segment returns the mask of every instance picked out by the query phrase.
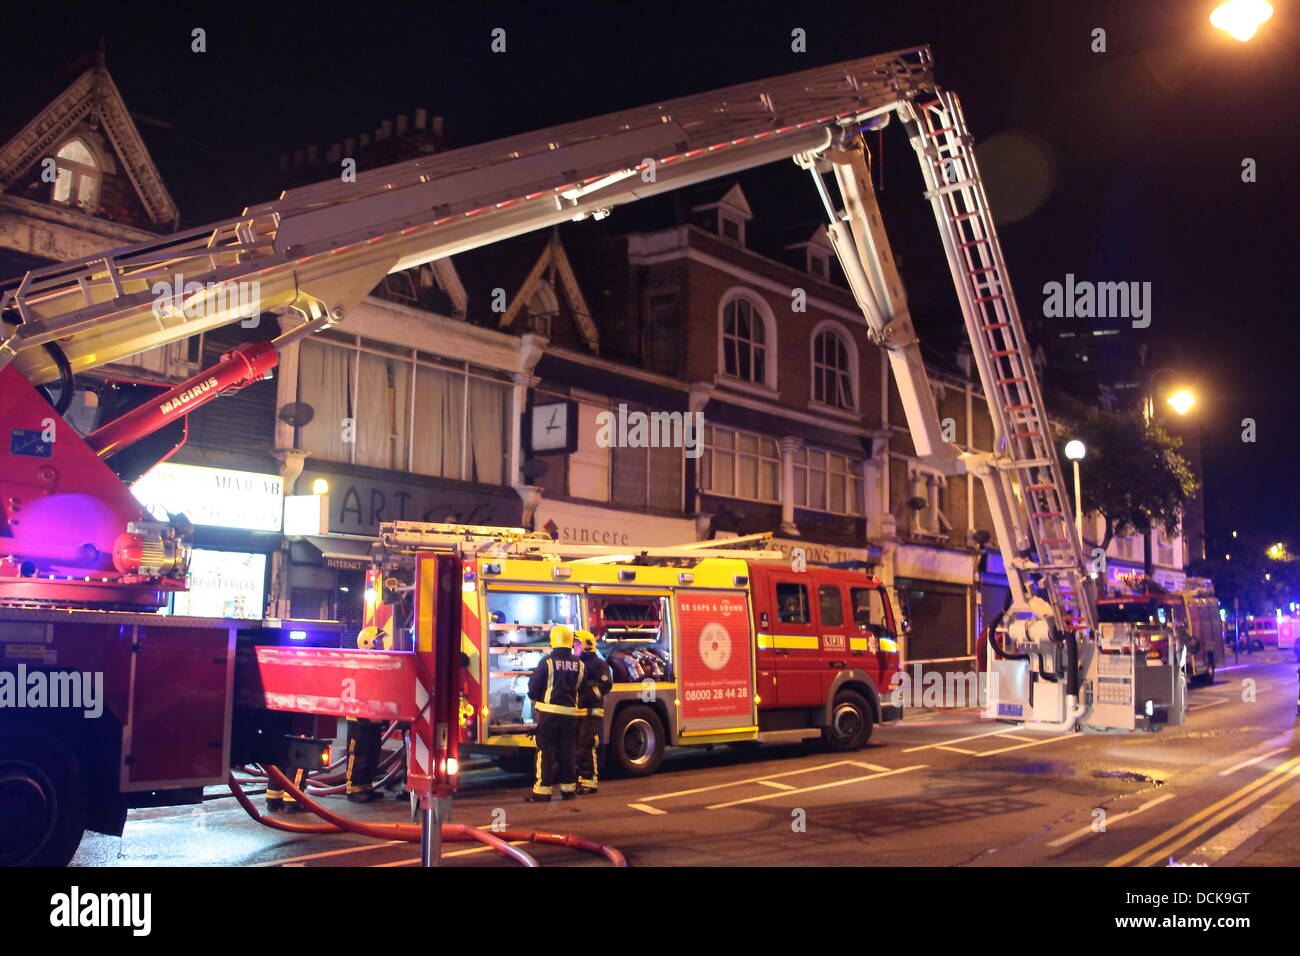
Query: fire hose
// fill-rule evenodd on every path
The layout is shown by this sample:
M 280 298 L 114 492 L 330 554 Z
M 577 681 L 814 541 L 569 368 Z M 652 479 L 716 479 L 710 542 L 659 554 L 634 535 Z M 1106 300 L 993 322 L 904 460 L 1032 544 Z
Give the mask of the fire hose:
M 269 781 L 293 797 L 302 806 L 322 819 L 325 823 L 300 823 L 275 819 L 262 814 L 256 809 L 232 774 L 228 775 L 228 785 L 240 804 L 251 817 L 266 826 L 289 832 L 316 834 L 320 833 L 349 832 L 381 839 L 418 843 L 422 839 L 419 825 L 395 823 L 365 823 L 344 817 L 328 809 L 297 787 L 276 766 L 266 766 Z M 624 857 L 616 848 L 570 834 L 508 829 L 489 831 L 463 824 L 441 824 L 442 840 L 449 842 L 481 842 L 525 866 L 538 866 L 533 857 L 506 841 L 560 845 L 599 854 L 620 868 L 627 865 Z

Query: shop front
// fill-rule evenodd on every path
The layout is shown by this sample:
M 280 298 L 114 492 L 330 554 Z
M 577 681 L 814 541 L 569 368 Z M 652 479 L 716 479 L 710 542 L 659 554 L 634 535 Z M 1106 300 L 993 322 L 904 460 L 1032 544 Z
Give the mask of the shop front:
M 295 527 L 286 528 L 288 561 L 286 578 L 290 613 L 294 618 L 336 620 L 359 629 L 363 614 L 365 572 L 382 522 L 413 521 L 519 527 L 522 520 L 522 501 L 511 488 L 402 474 L 359 466 L 309 462 L 295 483 L 299 494 L 320 490 L 325 498 L 324 523 L 310 534 L 295 534 Z
M 903 648 L 903 661 L 909 668 L 918 664 L 923 671 L 966 671 L 974 668 L 976 609 L 975 593 L 976 571 L 976 556 L 970 552 L 930 546 L 900 544 L 895 552 L 894 581 L 904 613 L 910 625 Z
M 687 544 L 697 540 L 695 521 L 689 519 L 668 517 L 547 499 L 543 499 L 537 506 L 534 521 L 535 530 L 548 532 L 560 544 L 587 545 L 603 545 L 613 547 L 663 547 Z
M 259 619 L 265 616 L 268 576 L 272 555 L 281 546 L 282 480 L 276 475 L 164 462 L 157 465 L 132 485 L 132 492 L 150 514 L 164 522 L 169 514 L 183 514 L 195 527 L 187 591 L 174 594 L 164 613 L 193 616 Z

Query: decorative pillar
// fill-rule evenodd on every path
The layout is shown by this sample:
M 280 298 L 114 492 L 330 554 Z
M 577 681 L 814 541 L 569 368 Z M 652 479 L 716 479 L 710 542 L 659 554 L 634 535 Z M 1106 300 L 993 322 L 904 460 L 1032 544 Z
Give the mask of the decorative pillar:
M 803 447 L 803 440 L 797 437 L 787 436 L 780 439 L 781 463 L 781 518 L 780 529 L 783 534 L 798 536 L 799 532 L 794 520 L 794 454 Z

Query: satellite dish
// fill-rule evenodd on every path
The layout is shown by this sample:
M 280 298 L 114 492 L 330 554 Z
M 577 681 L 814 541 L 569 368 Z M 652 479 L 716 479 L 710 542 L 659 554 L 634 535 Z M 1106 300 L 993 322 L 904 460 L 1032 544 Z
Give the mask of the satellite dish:
M 314 409 L 310 404 L 303 402 L 290 402 L 280 408 L 278 415 L 279 420 L 292 427 L 302 427 L 311 422 L 314 417 Z

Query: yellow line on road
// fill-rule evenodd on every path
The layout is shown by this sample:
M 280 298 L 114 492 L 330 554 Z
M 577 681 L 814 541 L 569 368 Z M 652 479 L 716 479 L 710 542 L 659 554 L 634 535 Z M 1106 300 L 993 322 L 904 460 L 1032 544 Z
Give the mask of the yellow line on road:
M 643 803 L 633 803 L 627 805 L 631 808 L 650 814 L 662 815 L 667 813 L 667 811 L 659 808 L 653 807 Z
M 1062 742 L 1075 739 L 1082 739 L 1083 734 L 1063 734 L 1027 743 L 1014 745 L 987 751 L 978 752 L 977 756 L 985 757 L 1007 752 L 1059 741 Z
M 787 784 L 772 781 L 764 780 L 758 782 L 761 784 L 779 790 L 788 791 L 796 789 L 796 788 Z
M 1178 847 L 1195 838 L 1222 820 L 1287 782 L 1289 777 L 1300 771 L 1300 756 L 1282 764 L 1226 797 L 1194 814 L 1184 821 L 1106 864 L 1109 867 L 1125 866 L 1140 858 L 1138 865 L 1145 865 L 1164 857 Z
M 908 772 L 917 769 L 921 769 L 928 765 L 913 766 L 840 781 L 835 781 L 787 791 L 764 794 L 709 806 L 705 808 L 711 810 L 725 808 L 737 805 L 762 801 L 781 797 L 785 797 L 873 780 L 879 778 Z

